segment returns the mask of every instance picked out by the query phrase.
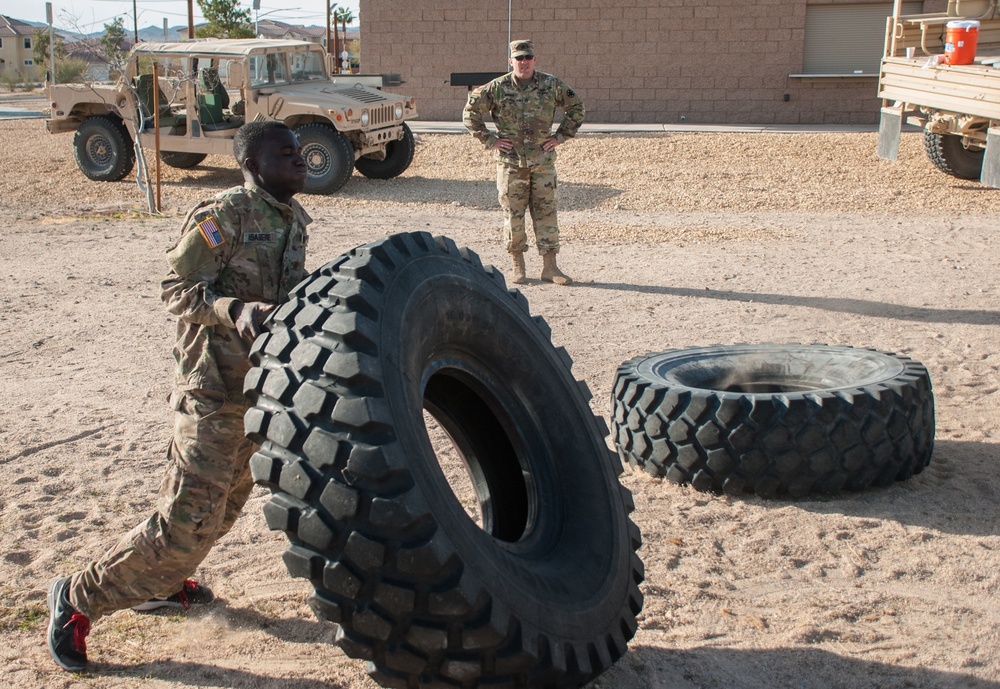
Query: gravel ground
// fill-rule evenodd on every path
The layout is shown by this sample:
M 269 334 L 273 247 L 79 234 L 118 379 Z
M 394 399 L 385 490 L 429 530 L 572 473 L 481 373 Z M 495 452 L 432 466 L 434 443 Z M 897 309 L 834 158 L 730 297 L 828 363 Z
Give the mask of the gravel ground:
M 904 134 L 899 163 L 877 161 L 874 134 L 669 134 L 586 135 L 560 149 L 561 266 L 578 280 L 565 289 L 534 280 L 520 289 L 574 359 L 574 374 L 593 390 L 592 409 L 607 418 L 614 371 L 618 363 L 651 350 L 735 342 L 828 342 L 898 351 L 927 364 L 935 387 L 938 438 L 931 466 L 919 476 L 886 489 L 794 502 L 711 496 L 627 470 L 621 479 L 634 495 L 646 570 L 645 605 L 629 654 L 592 685 L 594 689 L 833 689 L 1000 688 L 1000 490 L 996 479 L 998 394 L 997 314 L 1000 192 L 944 176 L 926 162 L 919 135 Z M 8 223 L 0 249 L 0 382 L 0 634 L 0 687 L 375 689 L 363 667 L 334 648 L 332 626 L 315 620 L 304 603 L 306 586 L 288 576 L 281 561 L 285 536 L 267 531 L 261 512 L 268 495 L 258 488 L 235 528 L 207 558 L 198 574 L 215 589 L 219 602 L 185 616 L 117 613 L 97 622 L 90 638 L 91 672 L 69 676 L 52 664 L 44 645 L 46 588 L 52 576 L 84 565 L 150 509 L 168 437 L 173 324 L 158 301 L 164 251 L 176 240 L 180 215 L 196 200 L 242 180 L 230 160 L 213 157 L 194 170 L 162 169 L 164 214 L 151 217 L 133 181 L 104 184 L 87 181 L 74 165 L 71 135 L 48 135 L 41 120 L 0 121 L 0 189 Z M 373 182 L 356 174 L 337 196 L 301 198 L 312 216 L 309 269 L 387 233 L 420 230 L 449 235 L 491 263 L 505 268 L 491 161 L 469 136 L 423 135 L 412 167 L 399 179 Z M 536 275 L 540 261 L 531 255 L 528 275 Z M 31 98 L 17 98 L 16 107 L 33 108 Z

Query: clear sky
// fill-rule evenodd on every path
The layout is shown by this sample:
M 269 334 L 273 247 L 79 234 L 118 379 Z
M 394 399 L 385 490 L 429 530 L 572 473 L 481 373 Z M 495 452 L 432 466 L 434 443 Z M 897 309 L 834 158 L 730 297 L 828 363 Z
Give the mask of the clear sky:
M 56 0 L 52 0 L 54 26 L 60 29 L 90 33 L 103 30 L 103 26 L 119 16 L 123 17 L 126 31 L 133 30 L 133 0 Z M 325 0 L 261 0 L 259 16 L 294 24 L 324 26 L 326 19 Z M 187 0 L 134 0 L 138 18 L 138 29 L 150 26 L 161 27 L 166 18 L 169 26 L 187 26 Z M 0 0 L 0 13 L 20 20 L 46 23 L 46 0 Z M 358 12 L 358 0 L 338 0 L 337 6 L 350 8 L 357 18 Z M 203 20 L 197 0 L 192 0 L 195 24 Z M 240 6 L 250 10 L 253 19 L 252 0 L 239 0 Z

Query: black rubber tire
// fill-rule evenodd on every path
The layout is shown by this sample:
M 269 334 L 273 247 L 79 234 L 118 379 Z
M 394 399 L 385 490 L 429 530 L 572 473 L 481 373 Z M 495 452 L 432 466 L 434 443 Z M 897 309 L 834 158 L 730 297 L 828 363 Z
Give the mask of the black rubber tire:
M 884 486 L 921 472 L 930 461 L 934 442 L 934 407 L 931 380 L 925 366 L 905 356 L 845 346 L 761 344 L 705 347 L 650 354 L 624 363 L 618 368 L 612 399 L 612 431 L 620 456 L 632 465 L 701 491 L 797 497 Z
M 924 130 L 924 144 L 926 153 L 931 162 L 941 171 L 960 179 L 971 180 L 979 180 L 981 175 L 985 149 L 980 147 L 966 147 L 963 143 L 963 136 L 948 134 L 937 134 Z
M 247 434 L 262 446 L 250 461 L 254 479 L 274 492 L 264 511 L 269 527 L 285 532 L 291 544 L 283 557 L 292 576 L 309 578 L 315 590 L 309 601 L 317 616 L 338 624 L 337 643 L 348 655 L 369 661 L 369 675 L 386 687 L 578 687 L 602 672 L 624 654 L 642 605 L 639 531 L 628 515 L 634 509 L 630 493 L 617 482 L 623 467 L 604 442 L 608 426 L 590 411 L 586 386 L 574 380 L 566 351 L 553 347 L 546 322 L 530 315 L 526 299 L 516 289 L 507 291 L 502 274 L 447 238 L 412 232 L 390 236 L 349 252 L 306 279 L 274 314 L 252 351 L 246 390 L 254 405 L 246 416 Z M 473 522 L 447 483 L 424 426 L 424 408 L 435 416 L 462 455 L 477 493 L 484 526 Z
M 192 168 L 198 165 L 206 159 L 207 155 L 205 154 L 186 152 L 160 151 L 160 159 L 167 165 L 174 168 L 183 169 L 187 169 Z
M 135 153 L 132 140 L 123 122 L 118 118 L 106 115 L 88 117 L 78 128 L 74 137 L 75 157 L 79 168 L 85 176 L 94 181 L 119 181 L 129 174 L 135 166 Z
M 386 144 L 386 157 L 382 160 L 365 157 L 359 158 L 355 163 L 356 169 L 364 176 L 373 179 L 387 179 L 394 178 L 402 174 L 412 163 L 415 149 L 415 143 L 413 135 L 407 124 L 403 122 L 403 138 Z
M 309 123 L 294 129 L 302 149 L 302 153 L 306 160 L 308 171 L 308 177 L 304 191 L 311 194 L 324 195 L 334 193 L 343 187 L 350 178 L 354 168 L 354 149 L 349 139 L 330 125 L 323 123 Z

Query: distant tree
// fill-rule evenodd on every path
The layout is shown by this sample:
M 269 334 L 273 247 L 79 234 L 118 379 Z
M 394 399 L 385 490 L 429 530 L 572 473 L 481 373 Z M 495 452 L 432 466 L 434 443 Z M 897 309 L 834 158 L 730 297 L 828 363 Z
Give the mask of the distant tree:
M 39 29 L 33 34 L 32 44 L 33 56 L 35 64 L 43 65 L 47 65 L 50 59 L 49 44 L 49 33 L 48 29 Z M 65 58 L 66 54 L 65 42 L 60 36 L 55 35 L 54 50 L 56 61 Z
M 204 17 L 208 21 L 206 25 L 196 30 L 196 37 L 241 38 L 251 38 L 255 36 L 250 10 L 239 8 L 239 0 L 198 0 L 198 4 Z
M 118 65 L 124 62 L 125 57 L 125 53 L 122 48 L 122 44 L 126 39 L 126 32 L 124 26 L 124 19 L 121 17 L 117 17 L 109 24 L 104 24 L 104 32 L 100 40 L 101 47 L 105 58 L 113 65 Z

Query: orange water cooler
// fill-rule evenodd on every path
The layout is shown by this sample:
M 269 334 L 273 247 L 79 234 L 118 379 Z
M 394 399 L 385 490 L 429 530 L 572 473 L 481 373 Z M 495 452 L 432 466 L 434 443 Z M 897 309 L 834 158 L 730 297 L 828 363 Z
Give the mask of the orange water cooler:
M 945 40 L 945 63 L 952 65 L 964 65 L 973 64 L 976 52 L 980 22 L 973 20 L 953 20 L 946 23 Z

